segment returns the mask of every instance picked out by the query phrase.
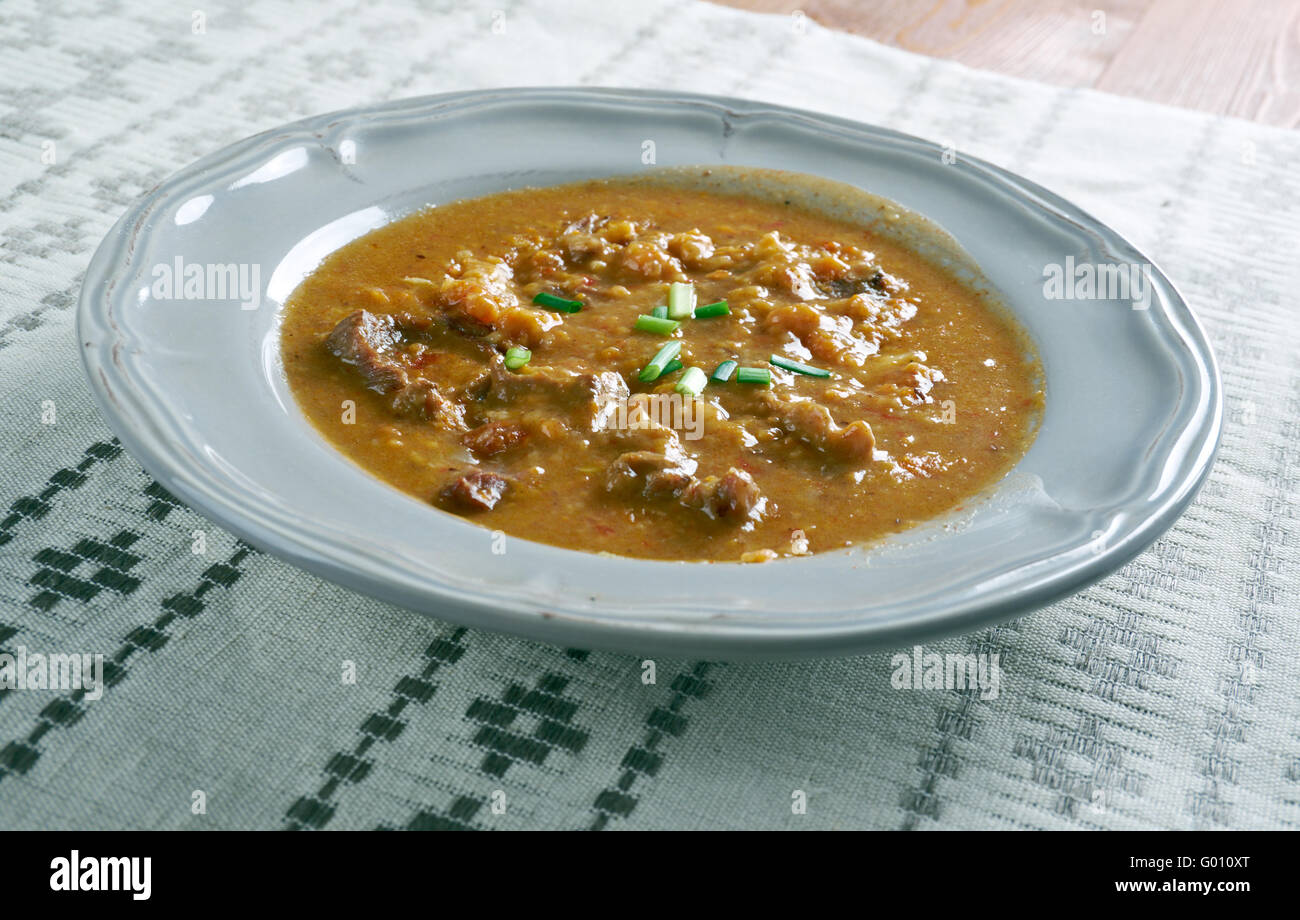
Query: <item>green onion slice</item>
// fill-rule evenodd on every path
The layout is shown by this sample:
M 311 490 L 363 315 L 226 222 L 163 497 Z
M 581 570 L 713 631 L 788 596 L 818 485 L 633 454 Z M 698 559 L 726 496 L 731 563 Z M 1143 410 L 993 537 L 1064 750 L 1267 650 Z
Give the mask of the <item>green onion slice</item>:
M 832 375 L 829 371 L 804 364 L 773 354 L 769 359 L 771 364 L 792 372 L 808 376 L 820 378 L 827 378 Z
M 682 368 L 683 366 L 682 362 L 678 359 L 673 359 L 664 369 L 660 376 L 662 378 L 674 373 Z
M 652 382 L 660 377 L 669 363 L 680 355 L 682 344 L 678 339 L 667 343 L 661 347 L 651 360 L 639 374 L 639 379 L 643 382 Z
M 693 285 L 688 283 L 674 282 L 670 285 L 668 296 L 667 313 L 668 318 L 679 320 L 691 317 L 695 306 L 695 293 Z
M 547 292 L 540 292 L 533 297 L 533 303 L 559 312 L 574 313 L 581 311 L 583 305 L 580 301 L 563 298 Z
M 707 384 L 708 379 L 705 373 L 700 367 L 691 366 L 684 371 L 674 388 L 677 393 L 694 397 L 698 397 Z
M 667 318 L 668 314 L 668 309 L 666 305 L 662 305 L 652 308 L 652 316 L 659 318 Z
M 727 360 L 718 365 L 712 374 L 710 378 L 713 382 L 723 383 L 728 382 L 738 366 L 738 362 L 731 360 Z
M 665 336 L 670 335 L 678 329 L 680 325 L 679 321 L 642 314 L 638 316 L 635 322 L 635 328 L 640 331 L 652 333 Z
M 531 358 L 531 350 L 520 346 L 512 346 L 506 351 L 504 362 L 506 367 L 511 370 L 517 370 L 527 364 Z
M 717 302 L 697 307 L 693 313 L 694 318 L 698 319 L 722 316 L 730 314 L 729 306 L 726 300 L 722 300 Z
M 736 379 L 738 383 L 747 384 L 753 384 L 765 386 L 770 386 L 771 380 L 771 376 L 770 371 L 766 368 L 740 367 L 736 373 Z

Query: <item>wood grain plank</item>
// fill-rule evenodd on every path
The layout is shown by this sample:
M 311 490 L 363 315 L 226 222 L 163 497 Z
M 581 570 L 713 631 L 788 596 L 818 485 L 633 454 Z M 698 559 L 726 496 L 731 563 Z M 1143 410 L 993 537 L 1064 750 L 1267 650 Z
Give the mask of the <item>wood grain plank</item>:
M 797 9 L 824 26 L 847 31 L 918 53 L 955 60 L 967 65 L 1061 85 L 1091 86 L 1106 69 L 1144 12 L 1149 0 L 1115 0 L 1107 5 L 1102 30 L 1096 30 L 1094 16 L 1098 0 L 935 0 L 862 4 L 849 0 L 719 0 L 724 4 L 757 11 L 792 14 Z
M 762 12 L 791 14 L 798 10 L 824 26 L 850 32 L 914 52 L 958 61 L 967 65 L 1058 85 L 1086 86 L 1145 99 L 1291 127 L 1300 126 L 1300 0 L 923 0 L 886 0 L 865 4 L 849 0 L 714 0 L 725 5 Z
M 1300 125 L 1300 3 L 1283 0 L 1155 0 L 1095 85 L 1098 89 L 1289 127 Z

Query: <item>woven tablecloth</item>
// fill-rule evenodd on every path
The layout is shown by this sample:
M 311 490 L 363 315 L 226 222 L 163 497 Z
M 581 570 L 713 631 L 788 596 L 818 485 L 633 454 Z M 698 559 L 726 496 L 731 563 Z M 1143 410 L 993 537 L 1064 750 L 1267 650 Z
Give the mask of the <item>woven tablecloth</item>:
M 1300 259 L 1300 138 L 1295 133 L 1078 90 L 1047 88 L 901 52 L 821 28 L 799 16 L 754 16 L 695 2 L 513 2 L 162 4 L 5 0 L 0 26 L 0 652 L 104 654 L 103 697 L 31 688 L 0 691 L 0 828 L 1195 828 L 1294 827 L 1300 820 L 1300 708 L 1297 627 L 1300 539 L 1295 500 L 1300 474 Z M 1227 424 L 1211 481 L 1173 530 L 1139 558 L 1089 590 L 1010 624 L 929 646 L 926 651 L 998 653 L 1003 683 L 995 700 L 959 690 L 894 690 L 890 654 L 776 665 L 657 659 L 650 684 L 641 657 L 553 647 L 461 628 L 358 596 L 249 548 L 171 498 L 119 446 L 88 396 L 71 327 L 82 274 L 95 246 L 131 200 L 186 163 L 246 135 L 320 111 L 411 95 L 522 83 L 639 85 L 738 95 L 825 111 L 926 136 L 1017 171 L 1078 203 L 1132 239 L 1171 275 L 1207 327 L 1223 369 Z

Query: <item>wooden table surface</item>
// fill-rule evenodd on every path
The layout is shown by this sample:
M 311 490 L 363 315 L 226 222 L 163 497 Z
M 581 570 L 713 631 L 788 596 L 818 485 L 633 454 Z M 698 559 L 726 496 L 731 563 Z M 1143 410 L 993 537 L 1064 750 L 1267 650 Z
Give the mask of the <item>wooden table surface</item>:
M 1055 84 L 1084 87 L 1286 127 L 1300 125 L 1300 0 L 714 0 L 725 5 L 762 12 L 802 13 L 820 24 L 925 55 L 951 59 L 976 67 Z

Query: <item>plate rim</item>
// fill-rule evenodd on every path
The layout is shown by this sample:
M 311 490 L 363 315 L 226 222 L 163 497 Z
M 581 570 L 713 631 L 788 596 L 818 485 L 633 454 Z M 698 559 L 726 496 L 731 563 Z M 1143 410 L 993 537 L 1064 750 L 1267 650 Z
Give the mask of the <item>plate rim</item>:
M 400 582 L 323 554 L 293 536 L 298 525 L 280 519 L 280 533 L 262 523 L 265 511 L 240 500 L 240 489 L 207 471 L 206 490 L 190 483 L 163 442 L 146 436 L 149 405 L 123 403 L 113 392 L 106 368 L 117 362 L 121 341 L 110 342 L 110 325 L 96 317 L 96 309 L 111 310 L 113 285 L 131 264 L 131 255 L 150 226 L 149 217 L 185 184 L 206 176 L 210 171 L 278 145 L 317 138 L 341 121 L 448 112 L 498 99 L 530 97 L 568 102 L 677 103 L 705 107 L 725 120 L 761 116 L 785 118 L 870 139 L 888 139 L 940 150 L 937 144 L 912 135 L 842 117 L 737 97 L 640 88 L 554 86 L 481 89 L 413 97 L 332 111 L 259 132 L 209 154 L 176 171 L 131 204 L 97 247 L 85 274 L 77 306 L 75 328 L 82 365 L 96 404 L 121 443 L 151 476 L 197 512 L 252 546 L 351 589 L 430 615 L 549 642 L 574 642 L 591 647 L 701 653 L 763 658 L 853 654 L 968 631 L 1010 618 L 1069 595 L 1108 575 L 1143 551 L 1177 520 L 1208 478 L 1221 441 L 1224 395 L 1217 361 L 1205 330 L 1179 290 L 1153 260 L 1117 232 L 1076 205 L 1032 181 L 979 158 L 962 155 L 961 162 L 995 180 L 1002 190 L 1110 246 L 1136 252 L 1151 269 L 1151 281 L 1167 293 L 1169 335 L 1184 348 L 1203 383 L 1206 405 L 1170 438 L 1195 432 L 1175 481 L 1159 506 L 1135 523 L 1123 538 L 1078 564 L 1042 575 L 994 595 L 920 608 L 909 619 L 874 622 L 864 613 L 856 619 L 744 622 L 704 618 L 698 623 L 596 616 L 577 610 L 547 610 L 542 604 L 462 595 L 453 587 L 426 580 L 416 596 Z M 101 343 L 86 339 L 86 331 L 98 324 L 106 335 Z

